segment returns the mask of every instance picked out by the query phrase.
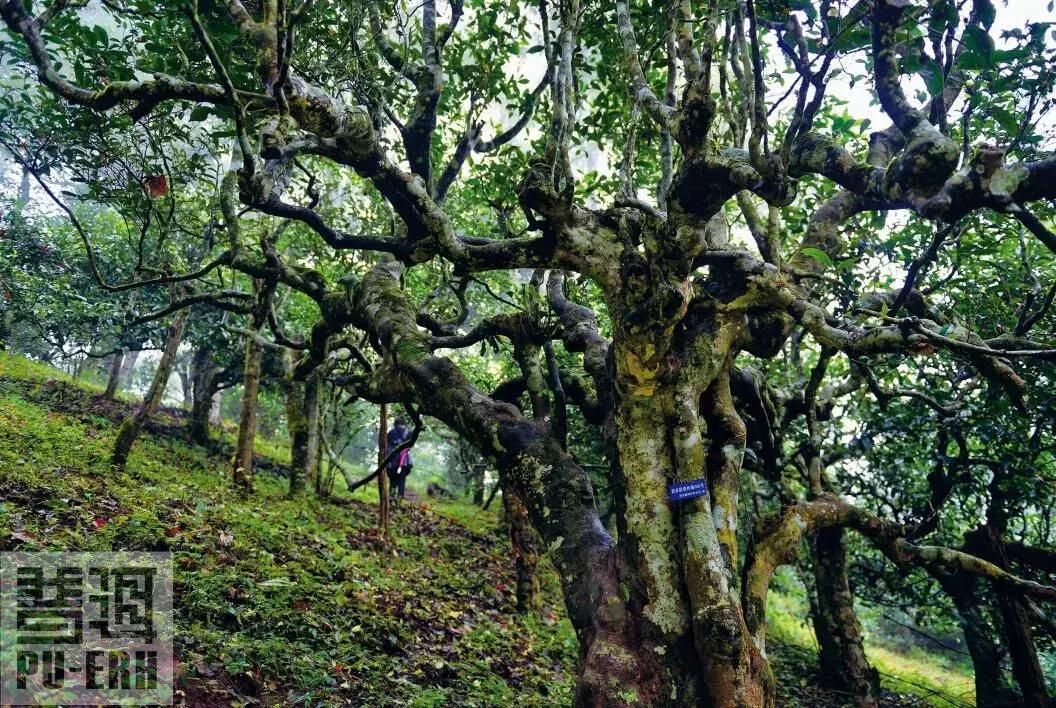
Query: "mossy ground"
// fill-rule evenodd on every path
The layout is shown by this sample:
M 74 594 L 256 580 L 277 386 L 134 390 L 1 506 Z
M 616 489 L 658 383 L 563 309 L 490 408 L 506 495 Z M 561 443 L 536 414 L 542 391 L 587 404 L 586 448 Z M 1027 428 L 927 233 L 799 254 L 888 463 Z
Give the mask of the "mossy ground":
M 947 654 L 927 651 L 919 647 L 896 647 L 883 637 L 865 632 L 865 647 L 872 666 L 879 671 L 887 705 L 929 705 L 947 708 L 975 705 L 974 676 L 969 662 L 952 658 Z M 817 706 L 840 704 L 838 694 L 817 695 L 812 688 L 817 684 L 818 673 L 816 657 L 817 643 L 808 616 L 806 597 L 772 590 L 769 594 L 768 609 L 768 642 L 780 648 L 771 656 L 778 676 L 786 674 L 791 680 L 779 683 L 779 690 L 793 704 Z
M 0 550 L 169 550 L 174 555 L 178 697 L 185 705 L 532 706 L 569 704 L 577 651 L 574 634 L 563 613 L 554 575 L 544 571 L 544 615 L 525 619 L 513 613 L 513 570 L 508 545 L 496 515 L 457 501 L 406 502 L 393 513 L 391 540 L 382 544 L 375 530 L 374 490 L 366 487 L 351 497 L 338 488 L 335 502 L 306 494 L 288 500 L 285 481 L 278 473 L 286 455 L 280 442 L 260 440 L 263 469 L 256 474 L 254 494 L 244 499 L 229 482 L 224 454 L 186 443 L 179 411 L 161 412 L 136 446 L 124 473 L 111 471 L 108 460 L 116 425 L 130 404 L 101 400 L 98 390 L 41 365 L 0 353 Z M 841 697 L 808 690 L 816 661 L 798 608 L 777 603 L 771 614 L 772 654 L 784 705 L 838 705 Z M 925 696 L 955 676 L 927 656 L 908 658 L 871 652 L 881 671 L 896 676 L 890 687 Z M 919 705 L 920 698 L 890 696 L 891 705 Z

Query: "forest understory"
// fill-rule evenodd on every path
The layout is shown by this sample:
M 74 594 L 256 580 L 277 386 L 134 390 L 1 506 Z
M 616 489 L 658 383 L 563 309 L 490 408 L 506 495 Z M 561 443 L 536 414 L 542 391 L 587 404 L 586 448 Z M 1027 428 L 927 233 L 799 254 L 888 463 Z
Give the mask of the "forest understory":
M 273 440 L 258 439 L 256 489 L 249 500 L 229 485 L 226 466 L 232 444 L 231 429 L 210 449 L 184 441 L 185 410 L 166 407 L 148 426 L 124 473 L 111 468 L 107 459 L 118 425 L 135 404 L 103 397 L 98 389 L 47 366 L 0 353 L 0 550 L 144 550 L 173 552 L 175 567 L 177 705 L 200 707 L 304 705 L 397 706 L 558 706 L 571 702 L 578 650 L 552 567 L 541 563 L 543 607 L 537 617 L 514 612 L 514 566 L 500 514 L 457 499 L 438 500 L 420 491 L 393 512 L 390 542 L 378 541 L 374 490 L 348 495 L 340 488 L 329 498 L 286 496 L 287 450 Z M 803 708 L 853 705 L 845 695 L 820 687 L 816 650 L 803 603 L 774 591 L 768 653 L 778 678 L 778 705 Z M 868 649 L 883 678 L 882 706 L 974 706 L 971 668 L 917 648 L 907 654 L 875 644 Z

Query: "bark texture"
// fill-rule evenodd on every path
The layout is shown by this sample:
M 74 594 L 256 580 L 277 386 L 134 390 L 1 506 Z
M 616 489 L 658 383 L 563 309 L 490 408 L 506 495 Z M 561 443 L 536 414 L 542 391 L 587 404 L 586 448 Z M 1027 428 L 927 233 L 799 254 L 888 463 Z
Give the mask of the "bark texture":
M 835 527 L 819 530 L 811 539 L 813 554 L 813 570 L 817 600 L 816 610 L 813 614 L 813 623 L 819 646 L 819 658 L 822 678 L 833 688 L 852 695 L 856 704 L 862 708 L 874 708 L 879 705 L 880 691 L 879 673 L 868 663 L 864 649 L 860 625 L 853 606 L 853 597 L 848 579 L 844 528 Z
M 252 489 L 252 481 L 257 408 L 261 374 L 262 348 L 255 337 L 249 336 L 246 341 L 245 349 L 242 404 L 236 448 L 232 463 L 232 478 L 236 485 L 248 492 Z
M 103 395 L 105 400 L 113 400 L 119 387 L 121 371 L 125 356 L 124 350 L 120 350 L 111 357 L 108 373 L 107 385 Z
M 539 560 L 539 546 L 536 534 L 530 523 L 527 510 L 517 494 L 511 487 L 507 486 L 503 489 L 503 505 L 516 568 L 516 595 L 517 611 L 522 614 L 538 613 L 541 607 L 540 587 L 537 572 L 537 567 Z
M 295 378 L 296 368 L 292 351 L 284 350 L 283 357 L 285 373 L 282 383 L 284 393 L 287 427 L 290 440 L 291 460 L 289 482 L 289 492 L 292 497 L 304 489 L 305 482 L 311 478 L 311 468 L 309 464 L 309 422 L 305 404 L 305 384 Z
M 1019 701 L 1019 695 L 1010 671 L 1006 670 L 1007 655 L 997 638 L 1000 633 L 1000 617 L 993 617 L 992 604 L 986 596 L 981 581 L 961 574 L 937 574 L 937 578 L 944 591 L 951 597 L 957 609 L 960 624 L 973 665 L 974 681 L 977 701 L 979 706 L 1011 704 Z
M 145 424 L 154 414 L 160 405 L 173 367 L 189 314 L 189 310 L 184 309 L 176 313 L 168 329 L 160 360 L 151 386 L 144 400 L 134 413 L 123 421 L 118 431 L 111 459 L 112 465 L 123 469 L 129 455 Z
M 997 600 L 1005 635 L 1005 641 L 1011 661 L 1013 675 L 1022 695 L 1023 704 L 1027 708 L 1044 708 L 1048 705 L 1049 695 L 1045 677 L 1041 667 L 1026 606 L 1023 598 L 998 588 Z M 969 539 L 969 543 L 981 558 L 985 558 L 999 567 L 1008 568 L 1008 558 L 999 528 L 994 524 L 984 524 Z
M 193 355 L 191 365 L 192 400 L 188 426 L 188 434 L 190 439 L 198 444 L 207 445 L 210 441 L 210 421 L 213 398 L 217 391 L 217 380 L 218 370 L 213 360 L 212 350 L 203 345 Z
M 317 492 L 320 492 L 321 432 L 320 382 L 317 376 L 313 374 L 308 377 L 304 384 L 304 405 L 307 428 L 307 437 L 305 445 L 305 451 L 306 481 L 309 486 L 314 486 Z

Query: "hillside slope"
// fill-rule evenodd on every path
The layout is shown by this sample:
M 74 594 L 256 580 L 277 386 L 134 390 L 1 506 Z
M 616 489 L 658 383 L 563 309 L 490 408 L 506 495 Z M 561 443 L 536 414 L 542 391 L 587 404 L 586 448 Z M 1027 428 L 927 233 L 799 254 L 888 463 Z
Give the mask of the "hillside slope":
M 244 500 L 227 481 L 227 460 L 219 453 L 185 443 L 176 411 L 163 413 L 136 447 L 124 473 L 114 473 L 107 464 L 116 424 L 129 404 L 100 400 L 97 392 L 43 366 L 0 353 L 0 550 L 171 550 L 174 556 L 179 701 L 188 706 L 277 705 L 543 706 L 569 704 L 576 653 L 575 637 L 563 614 L 554 576 L 544 577 L 544 617 L 524 619 L 513 614 L 513 576 L 508 544 L 495 515 L 455 502 L 406 503 L 394 513 L 391 545 L 379 543 L 374 527 L 374 508 L 361 499 L 320 500 L 311 495 L 286 500 L 284 481 L 270 472 L 258 472 L 254 495 Z M 802 635 L 796 617 L 776 618 L 772 651 L 784 705 L 841 705 L 841 697 L 813 688 L 815 658 Z M 907 669 L 922 696 L 889 694 L 889 705 L 966 705 L 936 696 L 948 680 L 921 676 Z M 281 471 L 281 465 L 266 459 L 264 468 Z M 918 689 L 896 679 L 898 690 Z

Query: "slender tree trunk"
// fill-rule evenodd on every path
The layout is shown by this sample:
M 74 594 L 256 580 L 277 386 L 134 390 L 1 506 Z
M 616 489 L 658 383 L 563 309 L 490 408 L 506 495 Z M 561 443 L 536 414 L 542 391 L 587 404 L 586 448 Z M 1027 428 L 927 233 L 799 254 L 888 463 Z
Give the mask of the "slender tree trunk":
M 209 410 L 209 421 L 212 426 L 219 426 L 222 422 L 222 401 L 223 399 L 221 391 L 217 391 L 212 397 Z
M 31 194 L 30 170 L 24 167 L 22 171 L 19 193 L 20 208 L 25 206 L 29 201 Z
M 321 442 L 320 435 L 321 429 L 320 383 L 316 374 L 311 374 L 304 384 L 304 406 L 307 426 L 305 470 L 306 483 L 314 487 L 318 494 L 321 490 L 321 476 L 320 472 Z
M 124 358 L 120 375 L 119 389 L 128 387 L 131 381 L 135 366 L 141 354 L 141 350 L 133 350 Z
M 181 362 L 177 369 L 177 371 L 180 381 L 184 408 L 189 411 L 192 409 L 194 400 L 193 393 L 193 370 L 188 364 L 188 362 Z
M 1018 702 L 1019 696 L 1011 676 L 1003 667 L 1005 654 L 995 637 L 993 625 L 1000 625 L 1000 617 L 989 617 L 986 608 L 990 604 L 980 587 L 983 581 L 965 574 L 936 575 L 942 588 L 951 598 L 956 606 L 966 645 L 972 660 L 977 704 L 981 706 L 1006 704 Z
M 1013 675 L 1023 694 L 1024 708 L 1044 708 L 1049 705 L 1049 694 L 1044 674 L 1040 664 L 1034 641 L 1028 613 L 1021 598 L 998 591 L 998 604 L 1002 617 L 1012 663 Z
M 0 351 L 5 351 L 9 349 L 11 345 L 12 330 L 11 327 L 11 317 L 7 308 L 0 310 Z M 0 293 L 0 297 L 5 297 L 6 293 Z
M 472 500 L 474 505 L 481 506 L 485 503 L 485 474 L 486 470 L 485 466 L 481 464 L 473 465 L 472 487 L 473 495 Z
M 189 314 L 189 309 L 182 309 L 176 313 L 169 328 L 159 364 L 151 386 L 143 402 L 136 411 L 122 422 L 116 438 L 111 461 L 113 465 L 123 469 L 133 446 L 141 433 L 144 425 L 148 419 L 154 415 L 161 403 L 173 366 Z
M 289 483 L 289 493 L 291 497 L 304 489 L 305 479 L 311 479 L 308 450 L 309 423 L 305 405 L 305 384 L 295 379 L 295 364 L 293 352 L 285 349 L 283 355 L 284 370 L 283 385 L 287 426 L 290 439 L 291 461 Z
M 194 353 L 191 364 L 192 400 L 188 428 L 188 435 L 191 440 L 202 445 L 207 445 L 210 441 L 210 415 L 213 398 L 216 392 L 216 379 L 217 371 L 213 361 L 211 350 L 207 346 L 203 346 Z
M 109 400 L 113 400 L 116 394 L 120 381 L 120 376 L 125 355 L 123 350 L 118 350 L 111 358 L 108 375 L 108 382 L 104 394 L 104 399 Z
M 503 485 L 503 504 L 516 567 L 516 593 L 517 611 L 521 614 L 538 613 L 541 607 L 540 590 L 537 569 L 539 558 L 539 545 L 537 535 L 530 523 L 527 510 L 517 493 L 508 485 Z
M 389 481 L 386 467 L 383 463 L 387 455 L 388 406 L 383 402 L 379 408 L 378 451 L 378 464 L 381 468 L 377 477 L 379 500 L 379 532 L 382 537 L 387 536 L 389 523 Z
M 832 688 L 850 693 L 860 708 L 876 708 L 880 695 L 879 673 L 868 664 L 864 649 L 860 625 L 853 606 L 853 597 L 848 580 L 844 529 L 832 526 L 812 534 L 813 570 L 817 600 L 816 610 L 813 614 L 813 623 L 819 646 L 819 657 L 822 679 Z
M 252 477 L 257 407 L 261 373 L 262 347 L 254 336 L 249 336 L 246 341 L 245 350 L 243 391 L 241 413 L 236 448 L 232 464 L 232 480 L 247 493 L 252 490 Z
M 1028 613 L 1022 598 L 1008 593 L 1000 588 L 996 588 L 997 603 L 1004 627 L 1006 643 L 1012 663 L 1012 672 L 1022 694 L 1023 705 L 1027 708 L 1045 708 L 1048 704 L 1048 690 L 1035 645 Z M 1000 531 L 991 524 L 982 525 L 969 543 L 979 546 L 977 554 L 1004 569 L 1008 569 L 1008 561 Z

